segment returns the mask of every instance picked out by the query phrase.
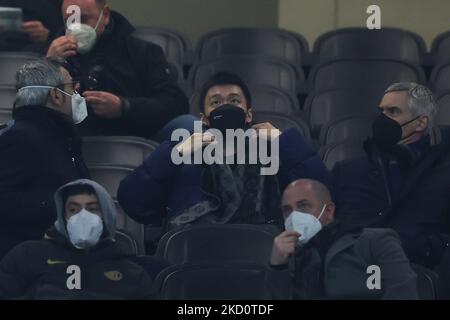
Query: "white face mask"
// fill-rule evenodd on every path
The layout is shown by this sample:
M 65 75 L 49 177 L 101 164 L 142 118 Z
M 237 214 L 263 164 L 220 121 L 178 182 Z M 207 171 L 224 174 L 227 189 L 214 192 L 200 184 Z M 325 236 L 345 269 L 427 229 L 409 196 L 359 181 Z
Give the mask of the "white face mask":
M 304 245 L 319 232 L 323 228 L 319 220 L 323 213 L 326 207 L 325 203 L 318 218 L 311 214 L 297 211 L 293 211 L 288 217 L 285 221 L 285 229 L 288 231 L 296 231 L 301 235 L 298 241 L 300 245 Z
M 83 249 L 94 246 L 98 243 L 103 231 L 103 224 L 102 220 L 99 216 L 88 211 L 83 208 L 80 212 L 70 217 L 67 223 L 67 230 L 69 237 L 70 241 L 75 247 L 79 249 Z
M 66 35 L 70 35 L 75 37 L 77 41 L 77 51 L 82 54 L 88 53 L 92 49 L 95 44 L 97 39 L 97 35 L 96 31 L 101 20 L 103 16 L 103 10 L 102 10 L 96 24 L 95 28 L 92 28 L 90 25 L 78 23 L 73 23 L 69 25 L 66 31 Z
M 28 88 L 37 88 L 56 89 L 66 95 L 71 97 L 72 109 L 72 117 L 74 124 L 78 124 L 85 120 L 88 115 L 87 106 L 85 99 L 79 93 L 75 92 L 71 95 L 64 91 L 58 88 L 49 86 L 27 86 L 19 89 L 19 91 L 21 91 Z

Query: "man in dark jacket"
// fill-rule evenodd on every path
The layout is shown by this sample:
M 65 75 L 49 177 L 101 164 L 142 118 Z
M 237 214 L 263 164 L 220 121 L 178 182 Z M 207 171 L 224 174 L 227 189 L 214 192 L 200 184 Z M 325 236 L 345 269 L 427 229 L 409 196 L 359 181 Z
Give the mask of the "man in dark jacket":
M 313 177 L 327 183 L 327 172 L 321 160 L 296 129 L 290 128 L 282 133 L 269 123 L 257 124 L 252 127 L 251 95 L 247 86 L 238 76 L 225 73 L 217 73 L 205 84 L 200 96 L 203 124 L 208 131 L 202 132 L 200 123 L 200 130 L 192 135 L 186 134 L 183 142 L 167 141 L 161 144 L 145 161 L 143 165 L 139 167 L 121 182 L 118 192 L 118 199 L 124 211 L 135 220 L 145 223 L 151 222 L 156 213 L 162 214 L 165 222 L 171 227 L 185 225 L 189 223 L 245 223 L 260 224 L 272 222 L 276 224 L 281 222 L 279 212 L 280 192 L 288 183 L 301 177 Z M 279 160 L 279 170 L 265 175 L 262 170 L 267 168 L 257 161 L 232 161 L 239 151 L 233 148 L 227 149 L 229 142 L 235 141 L 227 138 L 224 154 L 228 154 L 217 162 L 200 161 L 196 163 L 197 154 L 205 152 L 216 143 L 217 146 L 228 129 L 234 129 L 236 133 L 254 133 L 254 142 L 270 141 L 280 147 L 271 150 L 274 160 Z M 252 157 L 251 138 L 247 145 L 241 140 L 242 145 L 237 144 L 237 148 L 243 147 L 247 157 Z M 180 154 L 189 160 L 179 163 L 175 160 Z M 269 134 L 264 138 L 263 131 Z M 220 147 L 215 154 L 222 152 Z M 194 162 L 190 161 L 193 156 Z
M 74 119 L 82 120 L 82 99 L 76 99 L 74 84 L 69 73 L 57 62 L 44 59 L 28 63 L 18 71 L 17 78 L 20 89 L 16 96 L 16 108 L 13 114 L 14 120 L 0 128 L 0 201 L 1 205 L 0 214 L 1 218 L 0 231 L 0 258 L 15 245 L 26 240 L 39 239 L 55 218 L 53 194 L 59 186 L 72 180 L 90 176 L 81 156 L 81 139 L 77 133 L 74 124 Z
M 104 188 L 92 181 L 82 179 L 70 183 L 60 188 L 55 194 L 55 201 L 57 208 L 57 219 L 54 226 L 49 229 L 42 240 L 24 242 L 16 247 L 6 255 L 0 263 L 0 298 L 53 299 L 150 299 L 156 297 L 155 287 L 150 277 L 144 269 L 132 260 L 135 254 L 127 241 L 122 240 L 115 234 L 116 210 L 112 199 Z
M 111 11 L 106 0 L 64 0 L 62 8 L 63 17 L 68 25 L 67 35 L 55 39 L 48 50 L 47 55 L 67 58 L 73 69 L 74 76 L 80 79 L 82 93 L 89 105 L 89 117 L 81 126 L 82 135 L 135 135 L 160 141 L 170 138 L 171 129 L 183 127 L 192 129 L 194 118 L 188 114 L 179 118 L 175 117 L 188 113 L 188 102 L 184 94 L 177 85 L 161 48 L 155 45 L 130 36 L 135 30 L 125 18 L 119 14 Z M 73 23 L 77 17 L 73 11 L 66 11 L 72 5 L 79 6 L 81 15 L 81 24 Z
M 449 217 L 450 211 L 450 199 L 448 191 L 450 187 L 450 160 L 448 156 L 449 146 L 445 141 L 439 144 L 431 145 L 430 137 L 436 106 L 432 92 L 424 86 L 412 83 L 398 83 L 392 85 L 387 89 L 379 107 L 381 112 L 373 125 L 373 137 L 364 143 L 367 157 L 348 160 L 337 163 L 333 170 L 334 190 L 338 217 L 348 217 L 367 226 L 393 228 L 399 235 L 407 255 L 413 262 L 432 267 L 439 262 L 444 251 L 449 245 L 449 238 L 445 234 L 450 233 Z
M 271 297 L 277 299 L 418 299 L 417 279 L 403 250 L 397 234 L 391 229 L 364 229 L 347 221 L 334 220 L 335 207 L 327 187 L 315 180 L 301 179 L 290 184 L 283 193 L 282 207 L 286 230 L 274 239 L 267 284 Z
M 23 23 L 21 31 L 29 37 L 24 37 L 17 34 L 8 33 L 3 35 L 0 25 L 0 48 L 4 49 L 28 51 L 35 51 L 41 53 L 45 53 L 51 40 L 53 40 L 56 35 L 60 33 L 63 27 L 63 23 L 61 15 L 61 10 L 62 0 L 0 0 L 0 7 L 4 7 L 21 8 L 23 13 Z

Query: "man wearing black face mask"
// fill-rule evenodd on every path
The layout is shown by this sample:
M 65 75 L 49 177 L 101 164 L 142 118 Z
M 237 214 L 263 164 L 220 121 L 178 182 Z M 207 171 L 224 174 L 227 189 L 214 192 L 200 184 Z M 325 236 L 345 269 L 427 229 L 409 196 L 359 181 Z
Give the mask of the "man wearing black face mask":
M 337 163 L 333 170 L 334 197 L 338 208 L 337 216 L 349 216 L 367 226 L 376 227 L 389 227 L 395 229 L 401 237 L 404 248 L 411 261 L 431 268 L 441 261 L 445 250 L 449 245 L 449 238 L 445 234 L 450 233 L 448 218 L 450 210 L 450 198 L 447 193 L 450 188 L 450 164 L 448 156 L 448 144 L 444 142 L 435 145 L 431 144 L 430 138 L 436 107 L 432 92 L 424 86 L 412 83 L 398 83 L 392 85 L 387 89 L 379 107 L 381 113 L 373 124 L 373 136 L 364 143 L 366 157 L 348 160 Z
M 253 224 L 278 223 L 282 225 L 280 207 L 280 191 L 289 183 L 301 177 L 310 177 L 328 184 L 328 174 L 321 160 L 296 129 L 289 129 L 281 133 L 269 123 L 253 125 L 260 139 L 263 134 L 263 129 L 272 129 L 267 138 L 279 140 L 279 172 L 271 176 L 261 174 L 261 165 L 249 162 L 232 164 L 206 163 L 197 164 L 187 163 L 175 164 L 172 157 L 174 153 L 191 156 L 217 142 L 219 134 L 197 132 L 180 143 L 173 141 L 164 142 L 147 158 L 143 164 L 121 182 L 118 192 L 118 200 L 128 215 L 137 221 L 148 223 L 158 213 L 167 212 L 164 217 L 170 227 L 199 223 L 248 223 Z M 244 82 L 237 76 L 225 73 L 218 73 L 207 82 L 200 94 L 202 122 L 205 127 L 217 129 L 217 133 L 222 133 L 227 129 L 246 129 L 251 127 L 252 117 L 250 91 Z M 233 158 L 236 154 L 227 145 L 223 144 L 225 157 Z M 195 143 L 196 138 L 201 143 Z

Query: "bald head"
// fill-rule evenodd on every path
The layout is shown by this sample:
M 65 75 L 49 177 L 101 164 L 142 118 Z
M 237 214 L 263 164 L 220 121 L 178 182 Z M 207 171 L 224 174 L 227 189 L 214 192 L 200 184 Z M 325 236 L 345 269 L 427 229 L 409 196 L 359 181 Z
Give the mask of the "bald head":
M 296 181 L 295 181 L 288 185 L 283 194 L 282 201 L 282 207 L 284 218 L 287 218 L 292 211 L 298 211 L 311 214 L 318 217 L 325 206 L 324 212 L 319 220 L 325 225 L 332 221 L 334 217 L 335 206 L 332 201 L 330 193 L 327 187 L 319 181 L 308 179 L 301 179 Z

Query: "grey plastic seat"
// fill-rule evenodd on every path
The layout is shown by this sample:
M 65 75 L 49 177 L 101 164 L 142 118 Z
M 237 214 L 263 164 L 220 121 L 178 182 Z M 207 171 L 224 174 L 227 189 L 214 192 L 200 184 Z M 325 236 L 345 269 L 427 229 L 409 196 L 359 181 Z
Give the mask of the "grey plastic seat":
M 221 263 L 217 264 L 210 263 L 208 264 L 190 264 L 171 266 L 162 271 L 157 277 L 155 281 L 157 287 L 160 291 L 161 299 L 166 300 L 256 300 L 267 299 L 265 283 L 266 271 L 266 266 L 262 265 L 248 264 L 225 264 Z
M 331 121 L 322 127 L 319 140 L 321 145 L 328 145 L 337 143 L 352 139 L 353 140 L 358 140 L 363 141 L 372 134 L 372 125 L 374 118 L 365 116 L 350 116 Z
M 269 261 L 274 237 L 280 233 L 278 229 L 270 225 L 221 224 L 220 225 L 198 225 L 175 229 L 168 232 L 161 238 L 158 244 L 156 255 L 167 260 L 170 264 L 181 264 L 191 262 L 209 262 L 213 261 L 232 262 L 244 262 L 259 263 L 264 265 Z
M 296 128 L 302 135 L 305 139 L 309 140 L 311 136 L 308 124 L 303 120 L 296 116 L 292 115 L 284 115 L 279 113 L 269 112 L 253 112 L 253 123 L 257 124 L 258 123 L 269 122 L 273 124 L 277 128 L 282 131 L 291 128 Z
M 291 93 L 274 87 L 266 86 L 255 86 L 250 89 L 252 97 L 252 111 L 261 111 L 274 112 L 289 115 L 296 113 L 300 110 L 299 104 L 296 96 Z M 194 115 L 198 116 L 200 112 L 200 107 L 199 94 L 195 93 L 190 96 L 190 113 Z
M 311 93 L 306 99 L 304 109 L 314 137 L 317 136 L 324 125 L 332 121 L 350 116 L 374 116 L 378 114 L 378 106 L 381 99 L 386 88 L 377 89 L 373 88 L 359 89 L 337 89 Z
M 4 86 L 0 86 L 0 109 L 3 109 L 12 110 L 13 108 L 17 90 L 13 87 Z
M 348 140 L 343 142 L 340 142 L 322 147 L 320 151 L 324 163 L 329 170 L 332 170 L 336 163 L 345 160 L 365 156 L 365 154 L 362 142 L 357 140 Z
M 321 91 L 333 89 L 354 88 L 386 88 L 391 84 L 397 82 L 407 82 L 426 83 L 426 78 L 422 68 L 404 61 L 389 59 L 380 59 L 361 58 L 357 59 L 339 59 L 322 63 L 314 67 L 309 78 L 309 84 L 314 91 Z
M 423 55 L 427 52 L 425 41 L 418 35 L 412 32 L 396 28 L 383 28 L 379 30 L 370 30 L 366 28 L 346 28 L 330 31 L 320 36 L 315 43 L 313 52 L 319 61 L 325 61 L 340 58 L 365 58 L 370 57 L 385 58 L 389 58 L 406 61 L 419 65 L 421 64 Z
M 103 165 L 87 165 L 90 172 L 92 179 L 102 185 L 115 200 L 117 197 L 117 191 L 121 181 L 129 174 L 134 170 L 128 167 L 113 166 Z
M 116 224 L 116 228 L 120 230 L 124 231 L 130 235 L 133 239 L 135 243 L 135 247 L 137 255 L 145 255 L 145 229 L 144 225 L 139 223 L 135 221 L 131 218 L 126 215 L 126 214 L 120 206 L 116 200 L 115 202 L 117 213 Z
M 431 47 L 431 56 L 433 57 L 433 61 L 435 65 L 438 65 L 450 61 L 450 31 L 447 31 L 437 36 L 433 41 Z
M 183 66 L 188 60 L 192 60 L 193 50 L 191 41 L 183 33 L 166 28 L 158 27 L 137 27 L 133 35 L 134 36 L 140 39 L 157 44 L 162 48 L 168 60 L 176 65 Z
M 9 110 L 0 109 L 0 125 L 5 124 L 11 120 L 12 120 L 12 112 L 13 111 Z
M 158 145 L 158 143 L 138 137 L 124 136 L 87 136 L 83 138 L 83 156 L 87 165 L 108 165 L 134 168 L 142 164 L 147 157 L 155 150 Z
M 229 55 L 250 55 L 280 58 L 290 63 L 295 66 L 301 66 L 304 47 L 303 49 L 298 39 L 292 33 L 281 29 L 271 28 L 226 28 L 210 32 L 204 35 L 199 41 L 196 51 L 198 60 L 210 60 Z
M 218 72 L 228 72 L 233 73 L 243 78 L 249 86 L 263 85 L 275 87 L 296 94 L 299 87 L 300 83 L 304 82 L 304 73 L 300 70 L 295 70 L 291 65 L 280 59 L 264 57 L 236 56 L 228 56 L 205 62 L 200 62 L 193 66 L 189 74 L 189 82 L 194 90 L 199 90 L 206 81 L 213 75 Z
M 38 58 L 36 54 L 31 53 L 11 52 L 0 52 L 0 86 L 16 86 L 16 73 L 20 68 L 25 63 Z
M 445 92 L 450 91 L 450 60 L 446 63 L 444 63 L 436 66 L 433 70 L 430 77 L 430 82 L 435 94 L 440 95 L 444 93 Z
M 450 91 L 448 92 L 443 94 L 437 99 L 438 109 L 435 119 L 436 125 L 441 126 L 450 126 Z

